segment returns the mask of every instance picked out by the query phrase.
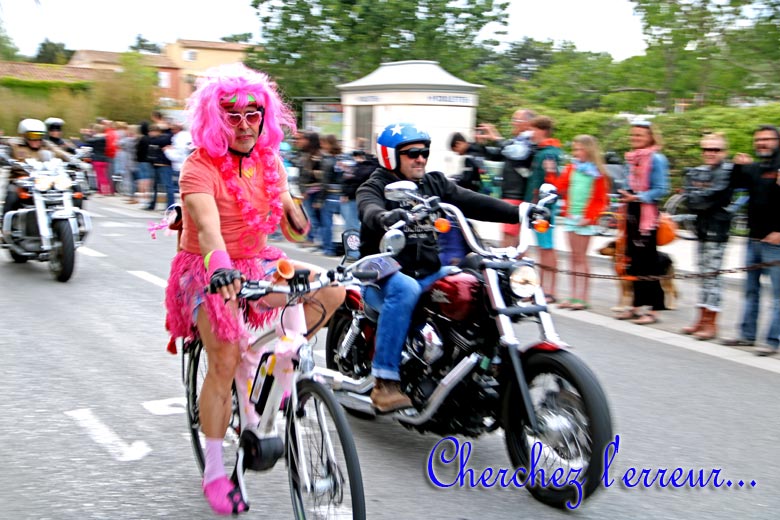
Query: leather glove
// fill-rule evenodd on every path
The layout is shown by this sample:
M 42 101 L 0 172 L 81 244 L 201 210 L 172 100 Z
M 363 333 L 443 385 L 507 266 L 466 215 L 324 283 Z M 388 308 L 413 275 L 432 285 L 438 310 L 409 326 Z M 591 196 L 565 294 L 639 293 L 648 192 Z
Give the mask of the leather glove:
M 409 221 L 409 216 L 407 212 L 400 208 L 392 210 L 383 212 L 380 216 L 380 222 L 383 227 L 387 229 L 398 221 L 402 220 L 408 223 Z
M 211 276 L 209 286 L 209 293 L 218 293 L 220 288 L 232 285 L 235 280 L 241 280 L 241 273 L 238 269 L 220 268 L 215 271 Z

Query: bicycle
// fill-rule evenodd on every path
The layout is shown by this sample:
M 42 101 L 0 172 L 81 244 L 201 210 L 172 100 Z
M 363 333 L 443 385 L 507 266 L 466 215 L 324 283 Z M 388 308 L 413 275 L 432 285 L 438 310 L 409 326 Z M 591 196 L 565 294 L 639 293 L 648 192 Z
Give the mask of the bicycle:
M 364 519 L 366 515 L 362 478 L 357 452 L 350 428 L 343 411 L 330 390 L 319 381 L 313 373 L 314 363 L 311 345 L 305 338 L 306 328 L 302 300 L 307 294 L 333 283 L 347 283 L 352 277 L 342 268 L 324 273 L 315 281 L 309 281 L 309 270 L 295 270 L 289 261 L 283 260 L 276 264 L 279 275 L 275 281 L 245 281 L 238 297 L 248 301 L 257 300 L 272 293 L 287 295 L 287 303 L 282 307 L 281 316 L 274 328 L 262 331 L 252 343 L 246 355 L 252 355 L 257 364 L 248 380 L 234 380 L 232 391 L 232 414 L 223 445 L 224 461 L 234 460 L 231 479 L 238 484 L 245 501 L 249 504 L 245 471 L 269 471 L 284 454 L 286 459 L 293 510 L 296 518 L 343 518 Z M 207 356 L 200 339 L 196 333 L 183 341 L 182 374 L 187 396 L 187 416 L 194 454 L 201 473 L 204 469 L 205 438 L 200 431 L 198 402 L 208 363 Z M 245 382 L 250 403 L 261 418 L 258 424 L 248 424 L 246 411 L 239 405 L 238 390 Z M 284 440 L 279 436 L 277 422 L 284 419 Z

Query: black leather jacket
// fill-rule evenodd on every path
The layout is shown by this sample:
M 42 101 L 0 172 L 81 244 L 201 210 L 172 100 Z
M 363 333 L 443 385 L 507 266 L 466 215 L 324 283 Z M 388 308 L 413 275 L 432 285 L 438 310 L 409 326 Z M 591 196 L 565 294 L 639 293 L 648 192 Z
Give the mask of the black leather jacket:
M 686 171 L 685 184 L 685 191 L 689 209 L 697 215 L 696 226 L 697 236 L 700 241 L 721 242 L 728 241 L 732 215 L 726 208 L 730 203 L 733 191 L 730 183 L 733 165 L 729 163 L 722 163 L 714 167 L 703 165 Z
M 459 187 L 440 172 L 427 172 L 417 184 L 420 195 L 428 197 L 435 195 L 440 197 L 442 202 L 450 203 L 461 209 L 466 217 L 491 222 L 519 223 L 519 215 L 517 207 L 492 197 Z M 388 184 L 404 179 L 393 172 L 380 167 L 357 189 L 357 200 L 361 224 L 361 256 L 379 253 L 379 243 L 385 231 L 381 223 L 381 216 L 386 211 L 402 207 L 401 203 L 384 199 L 384 189 Z M 441 267 L 437 233 L 430 224 L 415 223 L 406 225 L 403 229 L 407 239 L 405 247 L 396 258 L 402 267 L 402 272 L 414 278 L 422 278 L 437 271 Z

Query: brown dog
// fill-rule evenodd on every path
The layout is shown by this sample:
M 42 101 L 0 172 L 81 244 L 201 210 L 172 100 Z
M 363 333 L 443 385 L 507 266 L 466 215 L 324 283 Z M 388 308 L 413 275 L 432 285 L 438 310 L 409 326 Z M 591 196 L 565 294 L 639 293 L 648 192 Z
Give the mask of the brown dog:
M 620 279 L 619 282 L 620 294 L 618 306 L 612 307 L 611 310 L 617 312 L 623 311 L 632 308 L 633 304 L 633 281 Z M 676 300 L 678 297 L 678 292 L 673 278 L 669 277 L 660 281 L 662 289 L 664 292 L 664 304 L 667 310 L 671 310 L 676 309 Z M 668 276 L 674 276 L 675 271 L 673 262 L 671 258 L 668 254 L 658 251 L 659 260 L 662 274 Z M 598 250 L 599 254 L 610 257 L 615 261 L 616 251 L 616 242 L 612 241 Z

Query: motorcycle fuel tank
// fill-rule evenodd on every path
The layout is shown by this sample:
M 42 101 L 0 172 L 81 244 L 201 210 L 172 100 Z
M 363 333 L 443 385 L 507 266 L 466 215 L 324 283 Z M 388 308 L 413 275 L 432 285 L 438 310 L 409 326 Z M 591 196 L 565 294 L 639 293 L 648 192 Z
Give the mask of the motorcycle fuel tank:
M 453 320 L 462 320 L 470 314 L 477 301 L 480 282 L 474 275 L 464 272 L 460 272 L 445 277 L 435 282 L 430 289 L 430 302 L 446 317 Z

